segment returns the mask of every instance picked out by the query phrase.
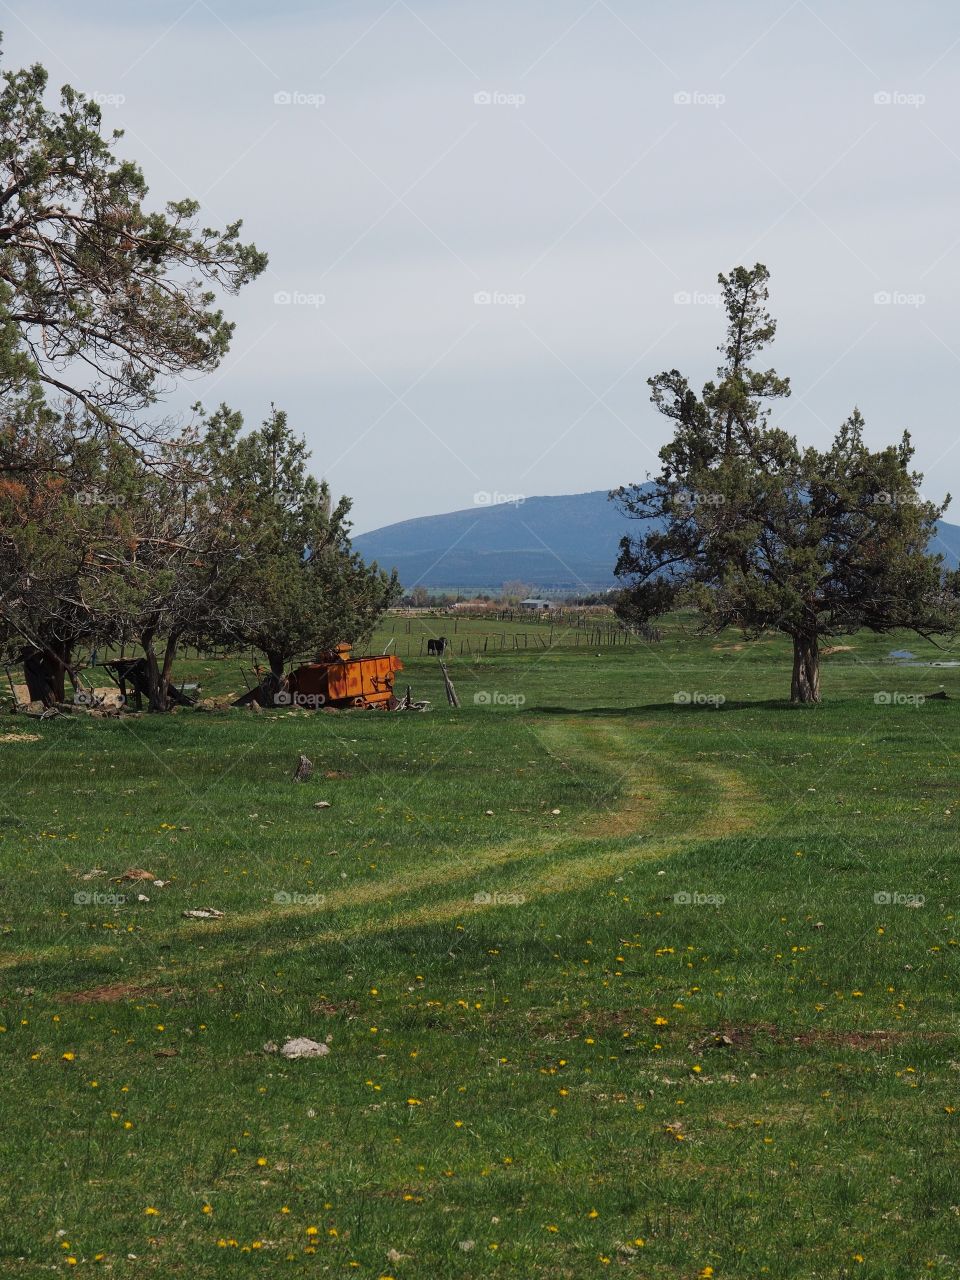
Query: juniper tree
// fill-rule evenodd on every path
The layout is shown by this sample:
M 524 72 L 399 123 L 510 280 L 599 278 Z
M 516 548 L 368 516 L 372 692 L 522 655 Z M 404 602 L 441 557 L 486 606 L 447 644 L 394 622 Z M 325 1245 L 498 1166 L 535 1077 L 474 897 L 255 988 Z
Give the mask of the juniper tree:
M 311 475 L 305 441 L 291 430 L 285 413 L 274 408 L 260 428 L 241 436 L 241 416 L 222 406 L 211 422 L 211 441 L 220 435 L 218 482 L 231 505 L 229 519 L 234 524 L 236 544 L 242 548 L 242 571 L 219 622 L 210 624 L 210 637 L 256 649 L 265 655 L 269 669 L 262 683 L 261 700 L 269 701 L 283 684 L 285 666 L 296 656 L 312 656 L 341 642 L 358 643 L 368 638 L 385 610 L 400 597 L 397 579 L 364 562 L 350 546 L 349 497 L 333 503 L 327 484 Z
M 161 210 L 146 207 L 147 187 L 139 166 L 112 153 L 123 132 L 104 133 L 100 107 L 70 86 L 62 88 L 59 112 L 44 105 L 48 75 L 41 65 L 4 73 L 0 104 L 0 392 L 6 397 L 10 381 L 29 375 L 81 425 L 119 433 L 129 442 L 154 440 L 157 427 L 142 416 L 155 402 L 166 378 L 214 369 L 228 348 L 233 328 L 216 305 L 216 289 L 233 293 L 264 270 L 266 259 L 253 245 L 241 242 L 239 220 L 218 231 L 198 224 L 198 204 L 189 198 L 171 202 Z
M 821 639 L 866 628 L 881 633 L 904 627 L 928 636 L 957 628 L 960 573 L 945 573 L 941 556 L 929 554 L 929 546 L 950 497 L 940 506 L 920 495 L 921 475 L 910 468 L 914 452 L 908 433 L 896 444 L 874 451 L 865 444 L 863 416 L 855 408 L 828 449 L 802 448 L 790 434 L 769 424 L 773 403 L 790 393 L 789 382 L 771 370 L 756 370 L 751 362 L 775 336 L 776 323 L 766 310 L 768 271 L 760 264 L 719 276 L 729 326 L 717 375 L 698 395 L 676 369 L 649 379 L 654 406 L 674 423 L 674 437 L 660 450 L 661 470 L 652 483 L 626 485 L 612 494 L 628 515 L 649 522 L 643 534 L 622 539 L 616 573 L 627 582 L 616 607 L 623 620 L 640 625 L 683 600 L 697 606 L 704 629 L 717 630 L 734 624 L 749 636 L 772 630 L 788 634 L 793 644 L 792 702 L 819 702 Z

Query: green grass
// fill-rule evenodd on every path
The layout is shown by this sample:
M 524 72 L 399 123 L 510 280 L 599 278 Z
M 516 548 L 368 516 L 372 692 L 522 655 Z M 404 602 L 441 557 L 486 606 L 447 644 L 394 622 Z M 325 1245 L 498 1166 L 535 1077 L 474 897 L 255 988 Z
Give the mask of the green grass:
M 704 642 L 671 628 L 662 645 L 522 652 L 450 661 L 464 709 L 448 711 L 435 663 L 412 659 L 403 677 L 435 704 L 429 715 L 190 712 L 112 722 L 79 717 L 42 723 L 4 716 L 2 732 L 38 734 L 37 740 L 0 742 L 0 882 L 3 886 L 0 1039 L 8 1104 L 1 1140 L 0 1276 L 98 1271 L 117 1276 L 321 1275 L 373 1277 L 697 1277 L 900 1277 L 957 1275 L 960 1079 L 956 1003 L 960 938 L 956 899 L 960 669 L 898 668 L 883 661 L 893 647 L 944 658 L 923 641 L 859 637 L 825 662 L 823 707 L 794 710 L 782 701 L 790 670 L 781 640 Z M 286 1063 L 261 1048 L 300 1033 L 331 1042 L 326 1059 Z M 179 673 L 215 692 L 234 687 L 235 664 L 193 660 Z M 930 694 L 942 683 L 954 700 L 877 706 L 875 693 Z M 163 888 L 115 883 L 132 866 L 171 882 Z M 183 910 L 208 905 L 226 912 L 222 921 L 186 921 Z M 317 768 L 302 786 L 289 777 L 302 750 Z M 722 707 L 674 702 L 679 692 L 725 697 Z M 125 894 L 124 904 L 75 902 L 76 893 Z M 916 910 L 876 895 L 923 895 Z

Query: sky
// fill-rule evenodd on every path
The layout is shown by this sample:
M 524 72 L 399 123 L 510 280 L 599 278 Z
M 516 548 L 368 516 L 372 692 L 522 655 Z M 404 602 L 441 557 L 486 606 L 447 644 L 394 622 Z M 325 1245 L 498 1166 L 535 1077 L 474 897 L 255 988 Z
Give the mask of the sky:
M 960 491 L 960 448 L 954 399 L 960 361 L 960 10 L 943 3 L 660 0 L 535 0 L 525 4 L 442 0 L 154 0 L 0 3 L 5 68 L 41 61 L 51 73 L 51 106 L 62 82 L 99 96 L 106 126 L 125 129 L 117 153 L 142 165 L 155 203 L 195 195 L 208 225 L 244 218 L 245 235 L 271 256 L 267 272 L 224 307 L 237 326 L 232 349 L 218 371 L 170 391 L 171 409 L 226 401 L 256 425 L 276 402 L 311 443 L 315 471 L 353 499 L 356 532 L 408 518 L 525 496 L 595 490 L 646 478 L 670 429 L 649 404 L 648 376 L 677 367 L 697 386 L 713 374 L 725 323 L 717 304 L 717 272 L 762 260 L 771 271 L 771 308 L 780 325 L 768 359 L 795 389 L 775 419 L 804 442 L 824 445 L 856 404 L 875 447 L 912 432 L 927 498 Z

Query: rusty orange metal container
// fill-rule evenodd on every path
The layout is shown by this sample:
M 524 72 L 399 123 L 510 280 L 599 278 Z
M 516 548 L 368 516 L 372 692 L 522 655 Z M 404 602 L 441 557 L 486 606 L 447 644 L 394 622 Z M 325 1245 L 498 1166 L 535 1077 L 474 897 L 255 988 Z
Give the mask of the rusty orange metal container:
M 404 667 L 395 655 L 386 655 L 352 658 L 349 645 L 341 645 L 335 650 L 322 654 L 316 662 L 304 664 L 289 675 L 288 684 L 292 700 L 296 705 L 319 708 L 325 706 L 340 708 L 392 709 L 398 704 L 393 692 L 394 675 Z

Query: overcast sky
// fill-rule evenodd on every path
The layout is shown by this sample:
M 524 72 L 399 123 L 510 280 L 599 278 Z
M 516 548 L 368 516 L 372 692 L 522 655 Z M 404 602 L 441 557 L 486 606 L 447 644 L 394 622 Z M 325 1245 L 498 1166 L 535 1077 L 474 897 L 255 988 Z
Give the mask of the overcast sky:
M 940 2 L 862 3 L 552 0 L 531 2 L 218 0 L 0 3 L 6 67 L 43 61 L 56 88 L 64 81 L 103 97 L 105 121 L 127 130 L 119 150 L 142 164 L 156 202 L 193 194 L 216 224 L 242 215 L 248 235 L 271 256 L 268 273 L 226 306 L 237 327 L 232 351 L 218 372 L 183 389 L 171 403 L 228 401 L 256 423 L 274 399 L 309 438 L 317 471 L 354 500 L 356 530 L 471 505 L 476 495 L 565 494 L 644 478 L 667 431 L 648 403 L 647 376 L 677 366 L 698 385 L 713 372 L 724 323 L 715 303 L 717 271 L 761 260 L 772 270 L 771 306 L 781 325 L 768 359 L 795 387 L 779 421 L 803 440 L 822 444 L 857 403 L 876 445 L 912 430 L 928 496 L 959 493 L 948 518 L 960 522 L 960 456 L 955 407 L 960 358 L 960 10 Z

